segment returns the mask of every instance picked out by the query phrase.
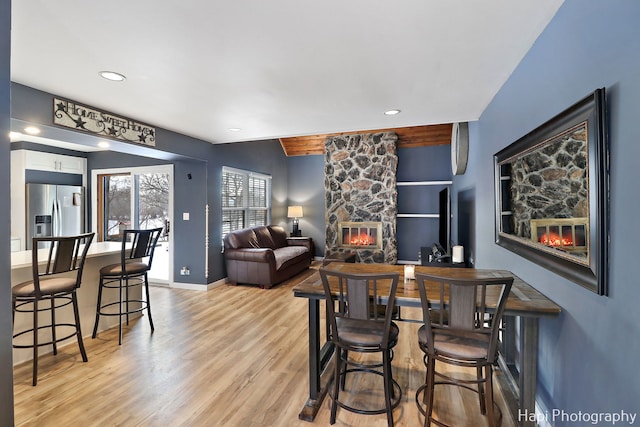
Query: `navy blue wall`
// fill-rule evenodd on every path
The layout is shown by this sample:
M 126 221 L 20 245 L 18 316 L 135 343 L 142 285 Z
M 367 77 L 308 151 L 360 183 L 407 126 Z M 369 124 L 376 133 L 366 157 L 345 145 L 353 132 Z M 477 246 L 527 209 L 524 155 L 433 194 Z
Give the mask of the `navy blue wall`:
M 315 256 L 320 257 L 324 256 L 325 236 L 325 209 L 324 186 L 324 155 L 308 155 L 306 156 L 294 156 L 286 158 L 289 170 L 288 179 L 288 200 L 287 205 L 299 205 L 303 207 L 303 213 L 304 217 L 300 219 L 299 226 L 303 235 L 311 237 L 315 245 Z M 287 228 L 290 232 L 292 227 L 291 220 L 287 224 Z
M 505 268 L 511 270 L 564 308 L 559 318 L 541 319 L 539 341 L 538 400 L 543 409 L 573 412 L 640 412 L 640 374 L 637 363 L 640 352 L 640 290 L 634 258 L 639 236 L 637 219 L 640 146 L 637 142 L 640 92 L 640 33 L 637 22 L 640 17 L 640 2 L 625 0 L 566 0 L 552 21 L 471 130 L 470 165 L 466 174 L 454 180 L 454 187 L 464 198 L 475 202 L 471 208 L 475 219 L 473 226 L 474 254 L 477 267 Z M 494 213 L 493 154 L 600 87 L 605 87 L 608 95 L 609 132 L 611 152 L 610 164 L 611 236 L 609 297 L 599 296 L 494 244 Z M 555 419 L 555 425 L 585 425 Z
M 174 161 L 174 216 L 170 234 L 171 238 L 178 236 L 187 236 L 192 239 L 191 243 L 183 241 L 180 250 L 174 249 L 173 255 L 174 259 L 174 281 L 185 283 L 207 283 L 205 250 L 206 244 L 205 238 L 206 220 L 207 186 L 207 163 L 199 160 L 188 161 Z M 184 265 L 191 270 L 190 276 L 181 276 L 179 272 Z M 189 212 L 189 221 L 182 220 L 185 212 Z M 213 252 L 218 256 L 215 250 L 217 246 L 213 245 Z M 212 250 L 208 251 L 210 258 Z
M 12 352 L 11 289 L 6 284 L 10 283 L 10 202 L 10 151 L 9 147 L 10 115 L 11 100 L 10 93 L 10 56 L 11 34 L 11 0 L 0 0 L 0 200 L 4 201 L 0 205 L 0 258 L 0 282 L 6 285 L 0 287 L 0 425 L 8 426 L 13 425 L 13 373 Z

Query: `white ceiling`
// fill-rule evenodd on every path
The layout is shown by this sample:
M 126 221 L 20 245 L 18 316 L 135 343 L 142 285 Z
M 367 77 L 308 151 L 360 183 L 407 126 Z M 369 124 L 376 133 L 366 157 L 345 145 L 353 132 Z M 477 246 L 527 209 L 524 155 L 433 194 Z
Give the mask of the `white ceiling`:
M 11 80 L 108 111 L 214 143 L 257 140 L 324 133 L 444 123 L 476 120 L 562 4 L 562 0 L 326 0 L 322 1 L 300 0 L 112 0 L 107 2 L 72 0 L 13 0 L 12 5 L 12 45 Z M 117 84 L 97 76 L 102 69 L 124 73 L 128 80 Z M 403 112 L 395 116 L 384 116 L 383 111 L 396 108 Z M 228 128 L 241 128 L 240 132 L 230 132 Z

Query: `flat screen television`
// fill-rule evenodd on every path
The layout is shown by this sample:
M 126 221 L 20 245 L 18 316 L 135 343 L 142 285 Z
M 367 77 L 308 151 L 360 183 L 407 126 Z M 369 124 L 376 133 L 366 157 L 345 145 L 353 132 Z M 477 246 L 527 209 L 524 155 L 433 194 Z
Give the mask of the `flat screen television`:
M 447 187 L 439 192 L 439 233 L 438 242 L 444 251 L 444 254 L 449 255 L 451 254 L 451 210 L 450 189 Z

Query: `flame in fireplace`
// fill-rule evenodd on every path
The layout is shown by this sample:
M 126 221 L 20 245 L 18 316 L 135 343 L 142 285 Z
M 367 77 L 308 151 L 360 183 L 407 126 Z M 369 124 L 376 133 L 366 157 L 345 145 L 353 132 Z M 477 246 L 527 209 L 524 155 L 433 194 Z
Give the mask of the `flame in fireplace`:
M 544 234 L 540 237 L 539 242 L 547 246 L 557 247 L 564 246 L 572 246 L 573 242 L 571 236 L 564 236 L 560 237 L 557 233 L 550 232 Z
M 375 245 L 376 243 L 375 238 L 363 232 L 358 235 L 352 236 L 349 242 L 350 245 L 357 245 L 366 246 Z

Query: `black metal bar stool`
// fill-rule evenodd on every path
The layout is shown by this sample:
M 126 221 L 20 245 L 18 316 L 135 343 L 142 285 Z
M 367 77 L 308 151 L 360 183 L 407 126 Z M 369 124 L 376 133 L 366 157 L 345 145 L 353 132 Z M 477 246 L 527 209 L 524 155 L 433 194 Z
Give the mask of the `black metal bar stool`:
M 122 344 L 122 317 L 126 316 L 126 323 L 129 324 L 129 315 L 146 310 L 152 333 L 154 329 L 151 313 L 147 272 L 151 269 L 154 251 L 163 228 L 157 228 L 148 230 L 124 230 L 123 234 L 121 256 L 121 263 L 108 265 L 100 269 L 100 280 L 97 303 L 96 316 L 92 337 L 96 338 L 100 316 L 119 316 L 119 344 Z M 103 292 L 105 288 L 118 290 L 118 301 L 102 304 Z M 146 294 L 146 299 L 129 299 L 129 289 L 135 286 L 143 286 Z M 130 307 L 132 303 L 136 303 L 134 307 Z M 113 310 L 117 306 L 117 311 Z
M 53 355 L 57 355 L 57 343 L 76 336 L 79 348 L 84 362 L 88 360 L 83 344 L 76 291 L 81 286 L 82 274 L 87 252 L 95 233 L 87 233 L 76 236 L 33 238 L 32 262 L 33 280 L 21 283 L 12 287 L 12 299 L 13 319 L 15 323 L 15 313 L 33 313 L 33 324 L 31 328 L 14 333 L 13 348 L 33 348 L 33 387 L 37 384 L 38 347 L 53 345 Z M 74 323 L 56 323 L 55 311 L 72 303 L 74 314 Z M 39 312 L 50 311 L 51 324 L 39 325 Z M 39 331 L 44 329 L 51 329 L 51 340 L 44 342 L 39 342 Z M 16 343 L 16 339 L 28 334 L 32 334 L 32 341 L 27 344 Z M 63 328 L 67 329 L 71 328 L 72 332 L 63 336 L 58 336 L 55 330 Z M 40 301 L 49 303 L 45 306 L 39 306 Z
M 399 273 L 381 274 L 352 274 L 320 268 L 320 273 L 327 303 L 327 321 L 330 325 L 330 338 L 335 346 L 335 365 L 333 390 L 330 394 L 332 398 L 330 424 L 335 424 L 338 406 L 349 411 L 361 414 L 386 414 L 388 426 L 394 426 L 393 410 L 401 402 L 402 390 L 392 374 L 391 364 L 393 357 L 393 349 L 398 342 L 399 328 L 392 320 L 392 315 L 398 283 Z M 367 409 L 351 406 L 339 398 L 340 390 L 344 390 L 346 374 L 354 372 L 378 375 L 383 378 L 385 404 L 383 408 Z M 381 353 L 381 361 L 369 361 L 365 363 L 349 357 L 349 352 L 362 353 Z M 339 305 L 336 311 L 334 301 Z
M 435 387 L 439 384 L 459 386 L 478 393 L 480 410 L 482 414 L 487 416 L 488 426 L 495 427 L 499 420 L 494 410 L 492 366 L 496 361 L 499 326 L 513 282 L 513 277 L 490 277 L 482 279 L 458 278 L 416 273 L 421 299 L 424 325 L 418 331 L 419 346 L 424 353 L 426 372 L 425 384 L 419 387 L 416 393 L 416 402 L 418 409 L 425 417 L 424 426 L 429 426 L 433 423 L 440 426 L 448 425 L 432 417 Z M 436 360 L 440 363 L 476 369 L 477 378 L 468 379 L 454 376 L 436 371 Z M 489 296 L 497 300 L 495 306 L 488 306 Z

